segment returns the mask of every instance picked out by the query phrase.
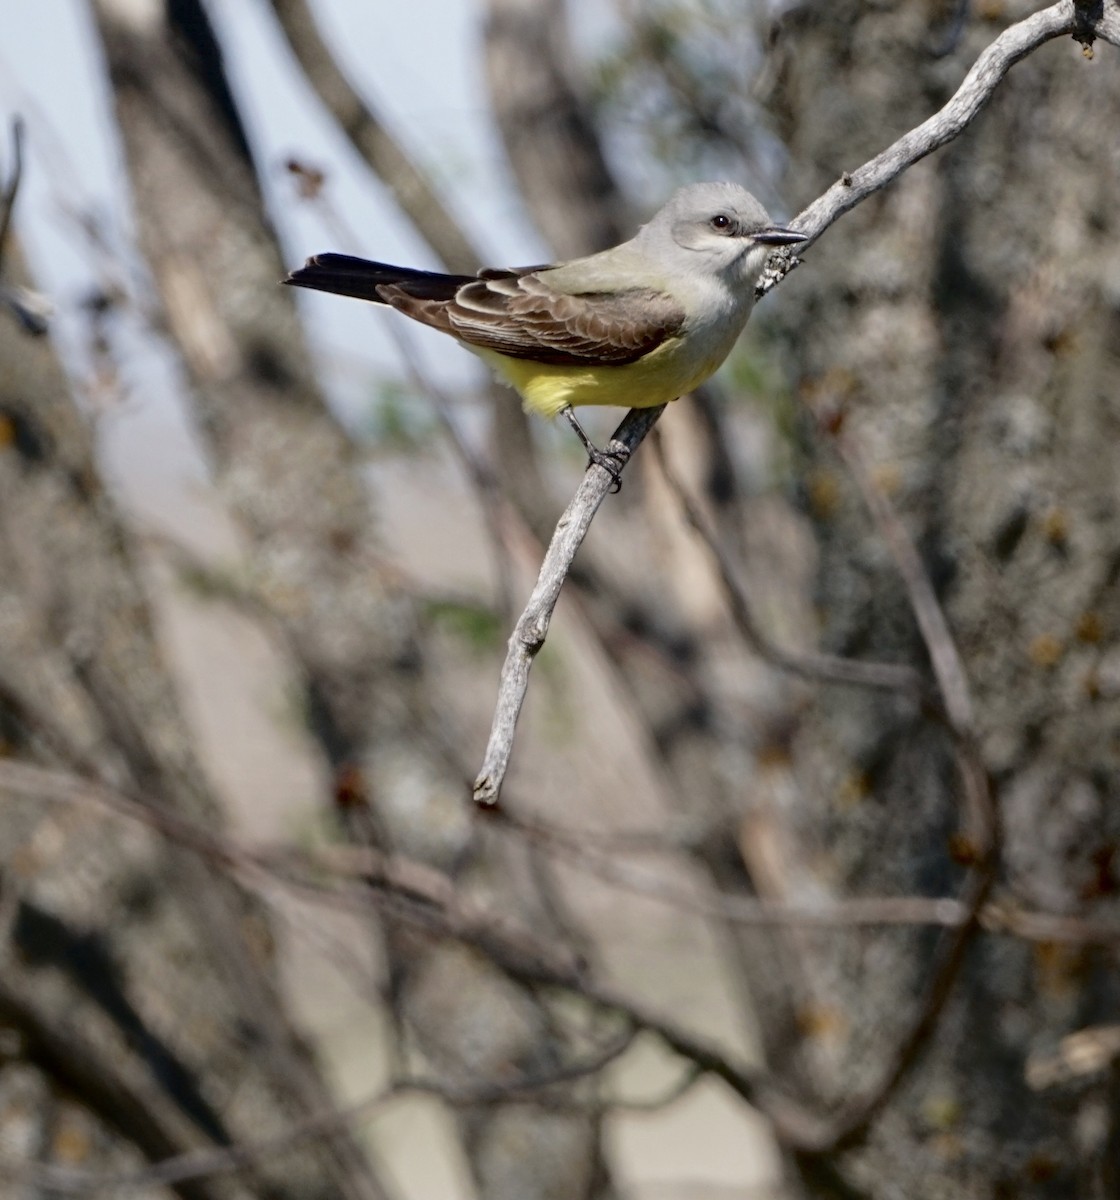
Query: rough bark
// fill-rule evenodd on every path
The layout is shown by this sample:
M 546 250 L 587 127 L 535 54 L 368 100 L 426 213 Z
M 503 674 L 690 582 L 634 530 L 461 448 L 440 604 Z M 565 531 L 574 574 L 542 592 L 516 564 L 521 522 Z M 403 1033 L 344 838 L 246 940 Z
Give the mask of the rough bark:
M 806 414 L 824 405 L 863 454 L 920 548 L 970 679 L 982 759 L 993 781 L 1004 825 L 1000 894 L 1009 902 L 1089 918 L 1114 912 L 1113 848 L 1118 834 L 1117 658 L 1120 498 L 1110 454 L 1119 417 L 1113 397 L 1120 329 L 1115 287 L 1120 152 L 1106 132 L 1120 119 L 1120 90 L 1110 47 L 1089 64 L 1065 41 L 1046 46 L 1014 69 L 972 129 L 833 228 L 784 290 L 780 311 Z M 1117 1116 L 1115 1081 L 1106 1071 L 1038 1090 L 1027 1085 L 1027 1065 L 1070 1031 L 1105 1020 L 1118 1001 L 1112 951 L 1056 949 L 980 934 L 937 1035 L 913 1077 L 875 1123 L 866 1144 L 829 1157 L 852 1185 L 874 1196 L 1108 1195 Z M 793 846 L 775 865 L 789 886 L 836 892 L 946 893 L 958 884 L 953 850 L 959 787 L 948 740 L 917 714 L 881 697 L 825 691 L 788 738 L 794 800 L 779 821 Z M 939 105 L 995 31 L 992 20 L 968 8 L 962 27 L 947 8 L 908 1 L 890 6 L 803 4 L 787 16 L 767 102 L 789 144 L 788 196 L 807 200 Z M 803 423 L 805 497 L 820 551 L 815 590 L 825 649 L 846 654 L 920 662 L 925 651 L 899 576 L 827 434 L 807 414 Z M 816 1090 L 839 1099 L 871 1074 L 913 1008 L 930 960 L 927 936 L 852 935 L 843 940 L 806 940 L 804 962 L 816 1004 L 800 1059 Z

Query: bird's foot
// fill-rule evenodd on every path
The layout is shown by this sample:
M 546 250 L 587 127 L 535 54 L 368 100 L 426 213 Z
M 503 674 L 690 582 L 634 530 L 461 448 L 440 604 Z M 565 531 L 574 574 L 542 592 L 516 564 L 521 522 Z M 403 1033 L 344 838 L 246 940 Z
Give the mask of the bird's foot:
M 611 495 L 619 492 L 622 485 L 621 472 L 629 458 L 628 454 L 601 450 L 592 442 L 579 422 L 570 405 L 561 410 L 587 452 L 590 465 L 598 466 L 607 472 L 611 479 Z
M 592 445 L 588 450 L 589 466 L 593 465 L 601 467 L 611 476 L 610 494 L 617 494 L 621 489 L 622 483 L 621 472 L 628 460 L 628 456 L 609 451 L 600 450 Z

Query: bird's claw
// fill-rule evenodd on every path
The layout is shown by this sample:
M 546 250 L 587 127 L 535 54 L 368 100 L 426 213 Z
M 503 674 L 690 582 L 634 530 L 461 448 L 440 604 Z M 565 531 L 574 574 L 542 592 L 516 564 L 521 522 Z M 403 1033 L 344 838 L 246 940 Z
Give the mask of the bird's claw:
M 607 472 L 611 479 L 610 494 L 617 494 L 621 489 L 622 484 L 621 473 L 627 461 L 627 456 L 615 452 L 598 450 L 600 449 L 593 447 L 589 450 L 589 466 L 594 465 L 600 467 Z
M 604 451 L 597 448 L 588 436 L 569 405 L 562 409 L 562 414 L 571 426 L 587 452 L 589 459 L 589 465 L 599 466 L 607 472 L 612 481 L 610 493 L 615 494 L 621 490 L 621 472 L 629 458 L 629 452 Z

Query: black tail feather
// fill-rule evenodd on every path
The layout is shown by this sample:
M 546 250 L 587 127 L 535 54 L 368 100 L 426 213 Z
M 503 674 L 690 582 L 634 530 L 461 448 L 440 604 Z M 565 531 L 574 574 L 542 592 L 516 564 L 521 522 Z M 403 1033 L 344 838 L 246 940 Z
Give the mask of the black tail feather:
M 308 259 L 304 266 L 291 272 L 283 283 L 379 303 L 386 303 L 378 290 L 383 285 L 403 286 L 409 294 L 422 299 L 451 299 L 460 286 L 475 280 L 474 276 L 452 275 L 405 268 L 336 253 L 324 253 Z

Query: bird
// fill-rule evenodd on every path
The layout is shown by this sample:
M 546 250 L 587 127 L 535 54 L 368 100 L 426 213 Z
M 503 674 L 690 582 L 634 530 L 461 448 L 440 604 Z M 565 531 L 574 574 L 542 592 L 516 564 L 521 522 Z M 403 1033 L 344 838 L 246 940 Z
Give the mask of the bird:
M 595 448 L 575 416 L 573 408 L 588 405 L 647 407 L 663 405 L 690 392 L 710 377 L 729 355 L 753 309 L 756 286 L 771 250 L 808 241 L 805 233 L 772 222 L 762 204 L 744 187 L 732 182 L 707 182 L 680 186 L 633 238 L 605 251 L 557 264 L 479 270 L 475 275 L 449 274 L 392 265 L 337 253 L 319 253 L 284 278 L 283 283 L 383 304 L 451 336 L 478 355 L 520 394 L 526 410 L 548 417 L 565 415 L 593 461 L 607 468 L 617 485 L 619 464 L 614 456 Z

